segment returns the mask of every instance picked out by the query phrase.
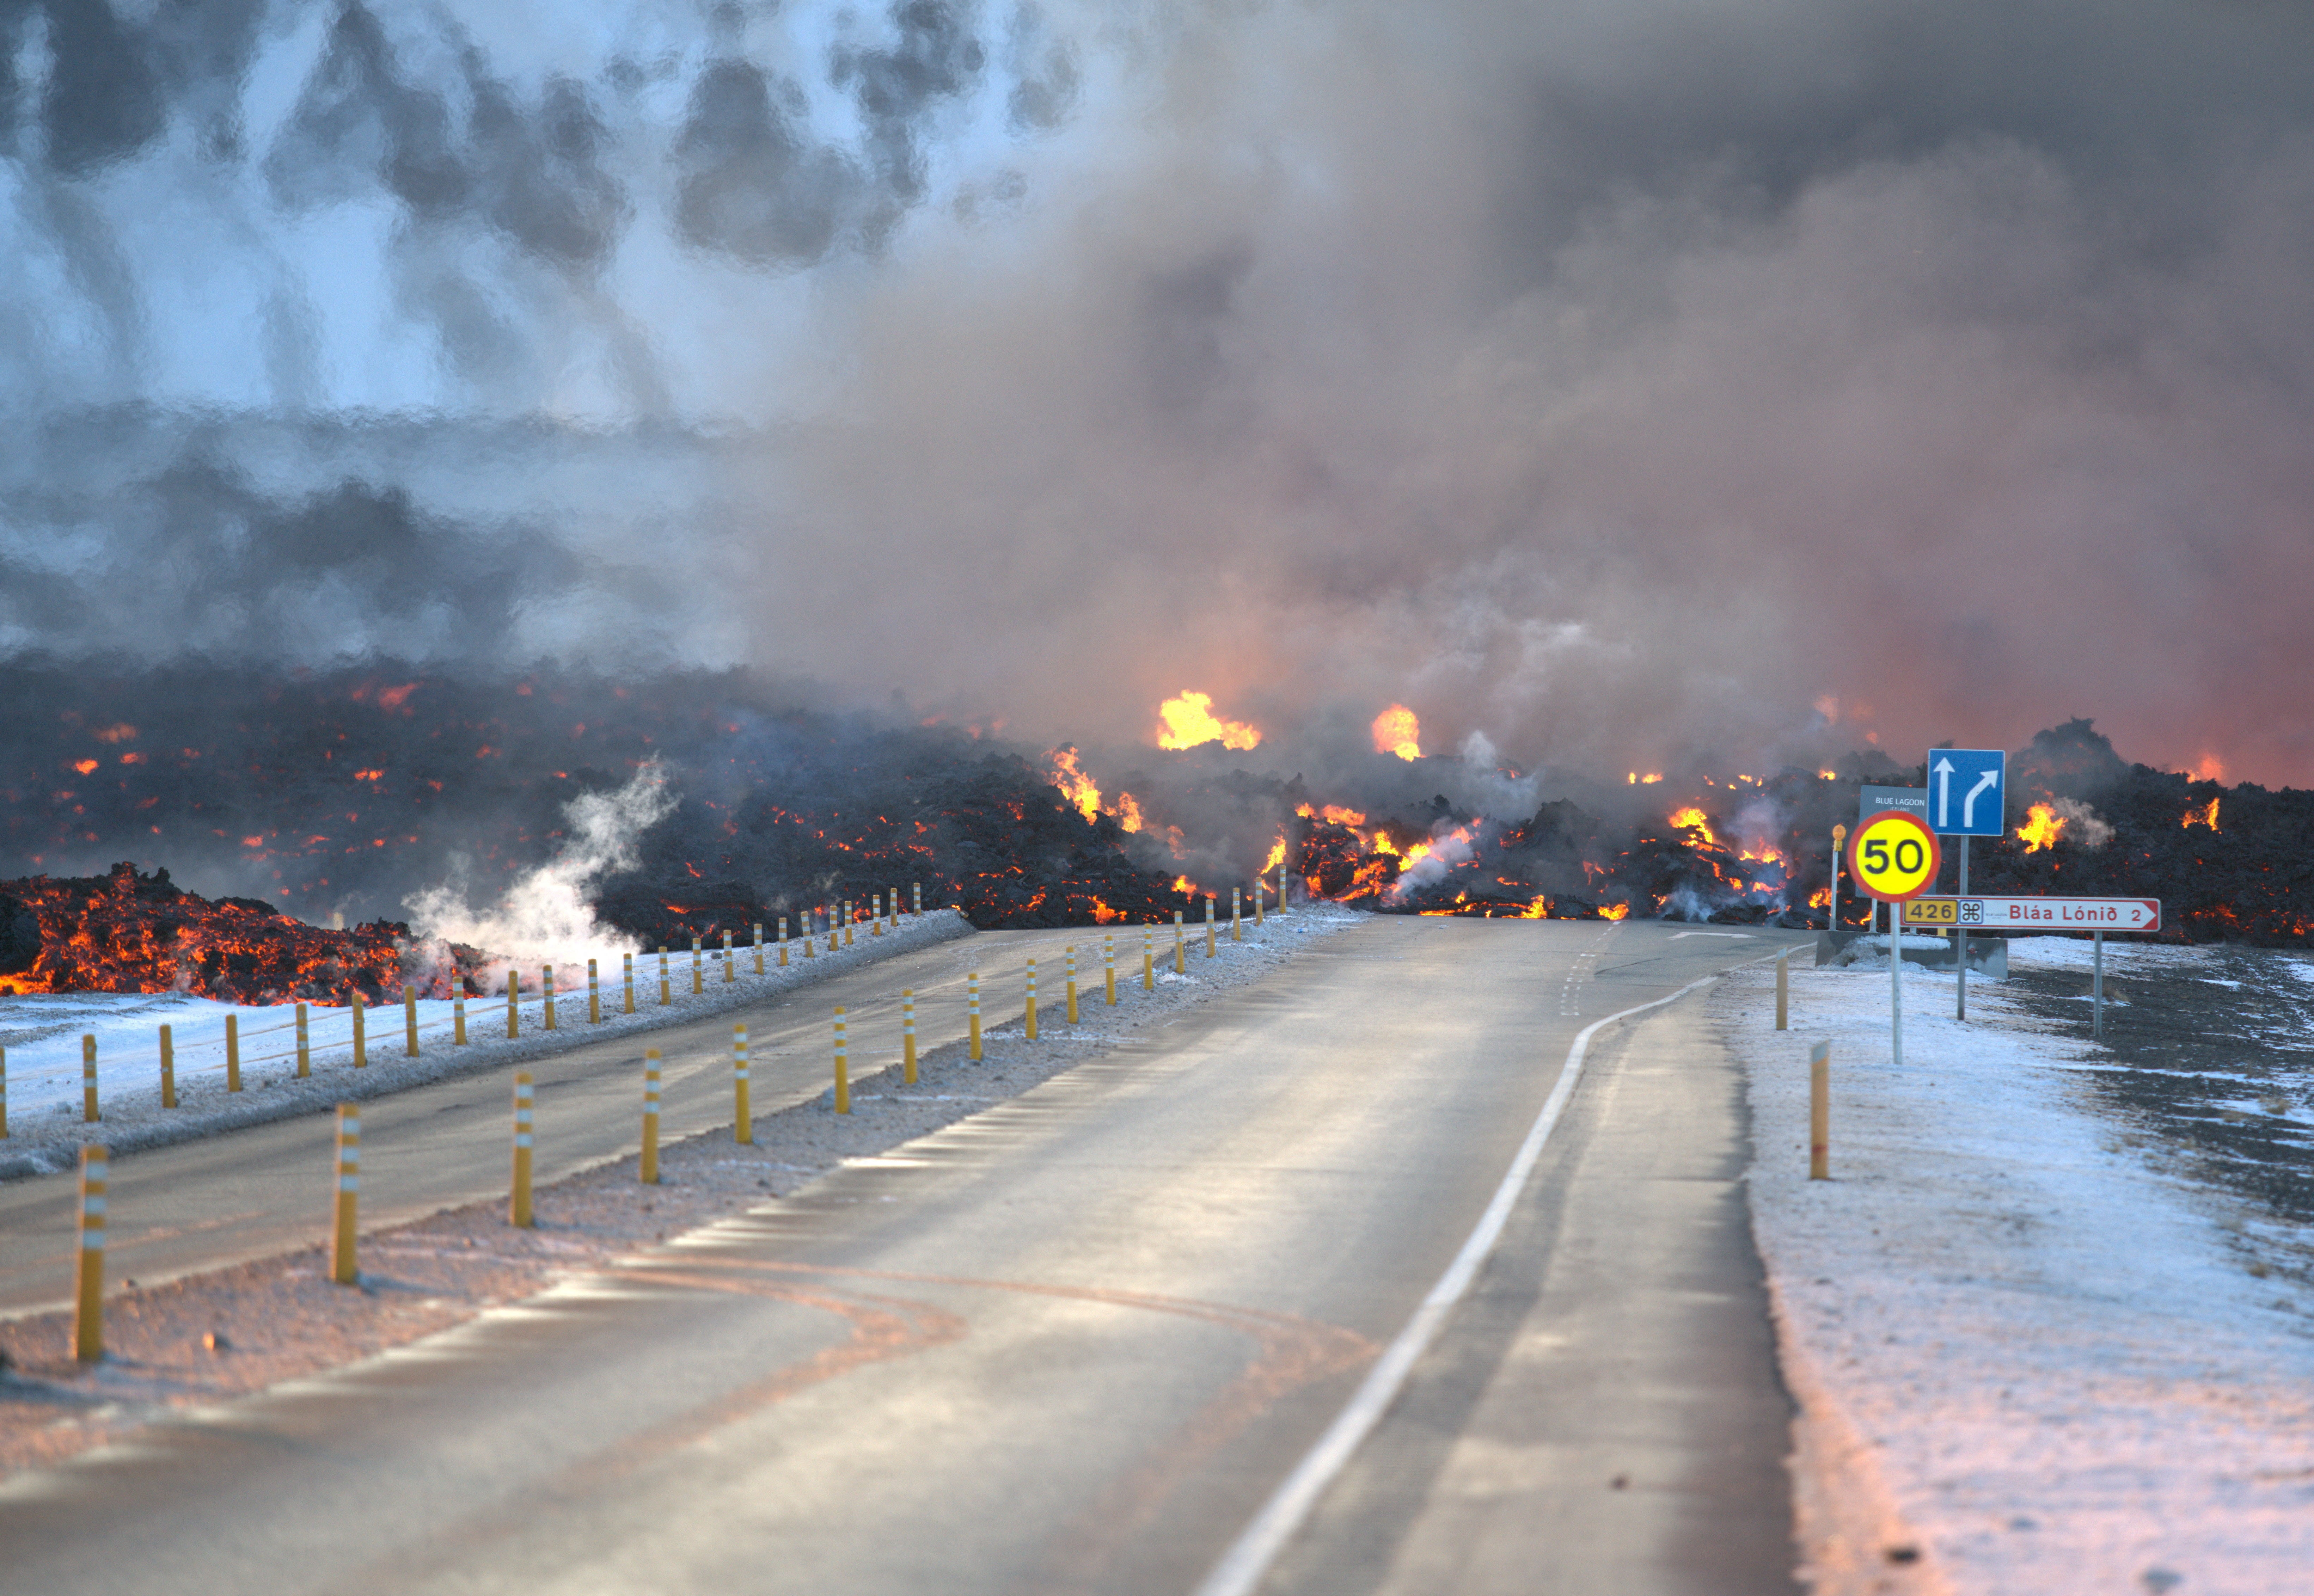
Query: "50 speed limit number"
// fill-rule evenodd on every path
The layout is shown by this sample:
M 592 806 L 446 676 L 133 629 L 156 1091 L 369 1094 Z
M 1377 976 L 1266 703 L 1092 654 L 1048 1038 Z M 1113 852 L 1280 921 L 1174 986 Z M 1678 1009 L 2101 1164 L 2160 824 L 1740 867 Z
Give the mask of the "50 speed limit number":
M 1935 881 L 1941 860 L 1938 838 L 1925 823 L 1908 811 L 1891 809 L 1877 815 L 1859 826 L 1851 839 L 1851 868 L 1859 886 L 1872 897 L 1894 904 L 1908 901 L 1924 891 Z

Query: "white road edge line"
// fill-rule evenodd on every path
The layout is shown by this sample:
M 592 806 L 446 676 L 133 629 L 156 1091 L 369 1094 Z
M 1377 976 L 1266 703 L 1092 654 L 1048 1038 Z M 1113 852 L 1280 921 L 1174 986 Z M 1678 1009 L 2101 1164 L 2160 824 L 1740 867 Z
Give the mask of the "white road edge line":
M 1574 1041 L 1562 1072 L 1487 1207 L 1458 1254 L 1320 1440 L 1312 1447 L 1197 1587 L 1193 1596 L 1250 1596 L 1400 1392 L 1411 1371 L 1465 1293 L 1493 1248 L 1579 1079 L 1591 1041 L 1600 1030 L 1673 1002 L 1759 959 L 1753 959 L 1696 980 L 1663 998 L 1603 1018 L 1585 1028 Z

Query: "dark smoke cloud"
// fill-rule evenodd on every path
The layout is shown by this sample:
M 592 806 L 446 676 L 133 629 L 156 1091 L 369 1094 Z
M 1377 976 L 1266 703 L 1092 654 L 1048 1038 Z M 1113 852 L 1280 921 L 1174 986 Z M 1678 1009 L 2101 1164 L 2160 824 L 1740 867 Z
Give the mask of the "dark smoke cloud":
M 0 307 L 0 375 L 13 443 L 0 461 L 0 647 L 314 661 L 381 650 L 450 666 L 552 657 L 636 668 L 743 661 L 1118 752 L 1146 742 L 1156 700 L 1197 686 L 1271 734 L 1258 759 L 1316 776 L 1373 758 L 1365 723 L 1393 700 L 1417 708 L 1434 751 L 1479 735 L 1523 768 L 1604 772 L 1701 758 L 1819 761 L 1870 736 L 1908 762 L 1933 739 L 2010 746 L 2067 714 L 2094 714 L 2132 758 L 2314 781 L 2304 606 L 2314 587 L 2314 15 L 2283 4 L 1709 4 L 1155 8 L 906 3 L 881 10 L 571 6 L 546 31 L 521 7 L 262 4 L 132 10 L 93 0 L 0 4 L 0 212 L 17 281 Z

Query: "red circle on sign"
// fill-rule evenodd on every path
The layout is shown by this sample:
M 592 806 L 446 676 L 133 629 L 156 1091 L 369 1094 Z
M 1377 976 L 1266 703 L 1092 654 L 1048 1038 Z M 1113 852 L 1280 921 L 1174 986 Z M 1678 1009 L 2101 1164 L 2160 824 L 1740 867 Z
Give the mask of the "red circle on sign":
M 1931 888 L 1940 869 L 1941 853 L 1937 836 L 1926 823 L 1908 810 L 1888 809 L 1860 824 L 1852 837 L 1850 850 L 1850 869 L 1858 886 L 1868 895 L 1882 902 L 1906 903 Z M 1890 829 L 1915 833 L 1927 848 L 1927 865 L 1919 885 L 1903 893 L 1891 893 L 1875 886 L 1858 865 L 1868 841 L 1885 835 Z

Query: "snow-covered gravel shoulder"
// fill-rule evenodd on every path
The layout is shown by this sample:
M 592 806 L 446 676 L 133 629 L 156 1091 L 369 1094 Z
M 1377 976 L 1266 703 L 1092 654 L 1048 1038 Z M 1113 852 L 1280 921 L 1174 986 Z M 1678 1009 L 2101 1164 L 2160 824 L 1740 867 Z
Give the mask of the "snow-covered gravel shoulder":
M 2119 1123 L 2090 1104 L 2087 1045 L 2054 1034 L 1990 981 L 1971 979 L 1969 1024 L 1953 1019 L 1953 977 L 1907 968 L 1903 1070 L 1892 1065 L 1886 965 L 1817 970 L 1793 961 L 1790 1031 L 1775 1031 L 1772 967 L 1737 973 L 1713 995 L 1714 1016 L 1748 1074 L 1756 1160 L 1748 1178 L 1756 1235 L 1767 1267 L 1788 1382 L 1799 1406 L 1795 1467 L 1805 1571 L 1818 1592 L 2061 1593 L 2064 1592 L 2301 1593 L 2314 1590 L 2314 1301 L 2244 1249 L 2243 1215 L 2232 1197 L 2151 1168 Z M 1807 1180 L 1808 1050 L 1819 1039 L 1832 1044 L 1831 1181 Z M 2193 950 L 2142 949 L 2122 956 L 2142 974 L 2191 965 Z M 2018 943 L 2011 952 L 2062 965 L 2088 952 Z
M 705 966 L 701 994 L 693 995 L 690 949 L 669 956 L 671 1003 L 660 1005 L 658 955 L 635 956 L 636 1013 L 623 1013 L 621 968 L 615 957 L 603 960 L 602 1022 L 587 1024 L 584 966 L 558 970 L 557 1029 L 544 1029 L 544 1001 L 532 983 L 518 1001 L 519 1035 L 507 1036 L 505 997 L 471 996 L 465 1002 L 468 1043 L 453 1045 L 453 1001 L 444 999 L 419 1002 L 420 1056 L 406 1056 L 405 1008 L 398 1001 L 367 1011 L 365 1067 L 354 1070 L 350 1010 L 314 1007 L 308 1011 L 310 1076 L 296 1076 L 293 1004 L 251 1009 L 176 993 L 0 996 L 0 1049 L 4 1049 L 7 1139 L 0 1143 L 0 1180 L 57 1173 L 76 1164 L 82 1144 L 102 1142 L 115 1155 L 312 1113 L 616 1037 L 695 1021 L 918 948 L 973 935 L 971 924 L 952 909 L 902 917 L 896 929 L 875 936 L 861 925 L 852 946 L 807 960 L 794 941 L 785 968 L 767 945 L 764 974 L 754 974 L 752 948 L 737 948 L 735 979 L 724 981 L 719 948 Z M 97 1037 L 101 1121 L 83 1120 L 82 1036 Z M 228 1013 L 239 1017 L 243 1090 L 227 1091 L 224 1026 Z M 172 1027 L 177 1108 L 161 1107 L 158 1029 Z

